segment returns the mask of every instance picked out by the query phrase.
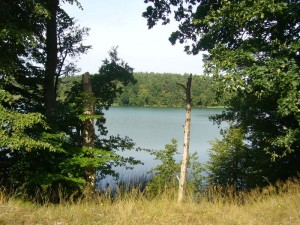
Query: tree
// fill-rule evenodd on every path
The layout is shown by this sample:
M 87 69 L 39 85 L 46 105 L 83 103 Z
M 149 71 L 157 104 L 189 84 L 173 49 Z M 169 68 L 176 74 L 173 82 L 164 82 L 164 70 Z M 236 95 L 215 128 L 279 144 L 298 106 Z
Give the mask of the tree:
M 91 77 L 93 92 L 96 98 L 95 103 L 95 114 L 101 116 L 96 121 L 99 135 L 95 138 L 95 146 L 105 150 L 109 153 L 114 153 L 114 158 L 104 166 L 98 168 L 98 175 L 100 179 L 107 175 L 112 175 L 118 178 L 118 174 L 114 171 L 113 166 L 126 166 L 126 168 L 132 168 L 131 165 L 139 164 L 142 162 L 131 157 L 123 157 L 118 154 L 118 151 L 133 150 L 134 144 L 131 139 L 127 137 L 123 138 L 119 136 L 111 136 L 107 138 L 103 137 L 107 135 L 107 129 L 105 126 L 105 119 L 103 111 L 104 109 L 108 109 L 113 103 L 116 97 L 123 92 L 125 86 L 136 83 L 136 81 L 133 76 L 133 68 L 129 66 L 126 62 L 118 57 L 117 47 L 113 47 L 108 53 L 110 58 L 104 60 L 102 65 L 100 68 L 98 73 Z
M 64 10 L 60 9 L 57 16 L 58 29 L 57 33 L 58 43 L 58 65 L 56 70 L 55 79 L 55 87 L 56 93 L 58 88 L 59 77 L 64 76 L 68 76 L 73 75 L 81 70 L 76 67 L 75 63 L 78 57 L 83 54 L 86 54 L 89 49 L 91 49 L 91 45 L 84 45 L 83 42 L 84 38 L 89 34 L 90 29 L 85 27 L 81 28 L 80 26 L 76 24 L 76 20 L 70 17 Z
M 83 100 L 83 110 L 82 108 L 83 113 L 87 118 L 83 118 L 83 124 L 81 134 L 82 132 L 82 143 L 83 147 L 88 148 L 91 150 L 86 152 L 87 156 L 93 158 L 94 154 L 91 152 L 94 146 L 95 133 L 94 122 L 94 117 L 93 119 L 95 108 L 95 98 L 93 94 L 92 87 L 91 78 L 89 73 L 86 73 L 82 75 L 82 93 L 84 97 Z M 96 180 L 96 168 L 93 166 L 89 166 L 91 167 L 86 168 L 86 179 L 88 183 L 90 189 L 94 189 Z
M 67 74 L 71 71 L 72 72 L 76 71 L 76 67 L 72 64 L 65 65 L 67 57 L 75 58 L 79 55 L 88 52 L 86 51 L 92 47 L 88 46 L 84 46 L 82 43 L 83 37 L 88 34 L 89 29 L 85 28 L 80 29 L 75 23 L 74 19 L 69 17 L 69 16 L 64 10 L 60 8 L 59 0 L 53 1 L 49 0 L 45 2 L 45 7 L 48 11 L 49 15 L 45 22 L 46 24 L 46 30 L 45 45 L 42 52 L 47 57 L 41 61 L 45 63 L 44 94 L 45 112 L 46 117 L 53 116 L 56 105 L 56 96 L 58 81 L 58 77 L 63 74 Z M 68 0 L 69 3 L 73 3 L 73 0 Z M 43 55 L 40 52 L 39 55 Z
M 197 54 L 200 50 L 209 52 L 205 57 L 205 68 L 207 74 L 212 74 L 218 82 L 218 88 L 219 94 L 231 92 L 231 96 L 228 101 L 230 107 L 220 116 L 213 117 L 215 122 L 229 121 L 233 126 L 229 127 L 228 134 L 232 133 L 231 129 L 241 129 L 245 133 L 244 140 L 247 144 L 248 150 L 253 158 L 261 157 L 263 160 L 254 163 L 261 163 L 260 169 L 264 171 L 264 177 L 260 177 L 259 184 L 263 185 L 280 179 L 284 180 L 291 176 L 296 176 L 299 171 L 300 154 L 299 149 L 300 145 L 299 110 L 299 93 L 300 42 L 299 37 L 300 5 L 299 1 L 272 0 L 252 1 L 241 0 L 235 1 L 228 1 L 192 0 L 164 1 L 150 0 L 145 3 L 153 3 L 143 15 L 148 19 L 148 27 L 152 27 L 160 20 L 165 24 L 169 23 L 172 9 L 176 20 L 180 22 L 179 29 L 171 35 L 170 40 L 173 44 L 177 41 L 189 44 L 184 48 L 188 54 Z M 223 140 L 228 144 L 232 143 L 229 137 Z M 267 155 L 270 161 L 264 160 Z M 252 168 L 251 173 L 256 173 Z
M 184 197 L 186 183 L 187 175 L 187 170 L 189 158 L 189 152 L 190 136 L 191 116 L 191 103 L 192 105 L 191 92 L 192 76 L 191 74 L 187 81 L 186 88 L 184 85 L 183 87 L 185 91 L 186 97 L 186 115 L 184 131 L 184 144 L 182 160 L 180 177 L 179 181 L 178 202 L 182 202 L 182 201 Z
M 176 177 L 177 175 L 180 171 L 180 164 L 176 162 L 175 158 L 175 154 L 178 154 L 177 147 L 177 142 L 174 138 L 171 143 L 166 145 L 164 150 L 156 150 L 151 152 L 151 154 L 155 156 L 155 160 L 159 160 L 163 163 L 159 165 L 158 165 L 151 170 L 150 172 L 154 172 L 154 175 L 151 181 L 148 183 L 147 188 L 147 193 L 151 196 L 156 196 L 168 190 L 171 190 L 177 186 Z
M 244 138 L 244 134 L 241 129 L 236 129 L 232 128 L 223 134 L 224 136 L 224 140 L 217 140 L 213 142 L 211 150 L 209 156 L 210 158 L 206 165 L 208 174 L 208 183 L 211 185 L 217 185 L 232 186 L 241 189 L 245 188 L 244 185 L 245 183 L 250 184 L 248 179 L 246 183 L 247 176 L 247 172 L 250 168 L 247 167 L 247 161 L 252 160 L 251 156 L 247 150 L 245 142 L 243 143 Z M 251 178 L 255 180 L 252 173 Z M 252 185 L 257 185 L 254 181 Z
M 181 162 L 176 162 L 176 157 L 179 153 L 177 149 L 178 145 L 176 140 L 172 139 L 171 143 L 165 145 L 165 149 L 161 150 L 150 150 L 150 154 L 155 156 L 155 160 L 160 160 L 161 164 L 158 165 L 149 171 L 153 175 L 150 180 L 146 187 L 147 193 L 150 197 L 156 197 L 161 194 L 175 190 L 178 191 L 178 186 L 177 179 L 181 169 L 180 168 Z M 188 159 L 187 169 L 190 175 L 186 177 L 186 185 L 194 192 L 198 192 L 201 184 L 202 184 L 203 178 L 201 174 L 204 170 L 200 162 L 199 162 L 197 153 L 192 153 L 194 154 L 189 154 Z
M 99 169 L 99 177 L 114 172 L 111 166 L 138 162 L 131 158 L 123 158 L 113 151 L 117 149 L 132 148 L 133 144 L 130 140 L 112 136 L 109 140 L 96 139 L 94 147 L 84 146 L 82 135 L 82 128 L 86 117 L 83 113 L 84 94 L 80 85 L 72 88 L 78 92 L 69 95 L 65 105 L 56 100 L 56 85 L 58 85 L 58 77 L 64 73 L 64 68 L 67 57 L 73 57 L 85 52 L 90 47 L 81 45 L 82 37 L 88 33 L 86 29 L 81 30 L 74 26 L 74 21 L 61 9 L 58 1 L 4 1 L 0 2 L 1 9 L 0 34 L 0 101 L 1 105 L 0 110 L 1 117 L 0 122 L 0 146 L 1 184 L 9 190 L 13 190 L 30 198 L 40 197 L 40 201 L 43 196 L 36 196 L 37 193 L 47 194 L 50 200 L 58 201 L 62 190 L 68 197 L 75 193 L 80 194 L 86 187 L 88 183 L 86 171 L 91 168 L 95 171 Z M 114 68 L 122 69 L 118 62 Z M 121 77 L 121 84 L 128 81 Z M 100 120 L 103 115 L 95 115 Z M 112 85 L 117 79 L 111 79 Z M 126 71 L 130 68 L 124 64 Z M 114 75 L 114 69 L 109 72 Z M 69 0 L 69 3 L 78 2 Z M 8 18 L 16 18 L 12 21 Z
M 42 97 L 39 78 L 40 76 L 39 69 L 32 64 L 30 60 L 24 60 L 30 58 L 31 49 L 40 42 L 43 32 L 43 21 L 47 16 L 47 12 L 43 6 L 38 4 L 35 4 L 30 1 L 20 3 L 19 1 L 0 1 L 1 11 L 1 18 L 0 27 L 1 31 L 0 40 L 0 78 L 1 80 L 0 85 L 1 89 L 5 90 L 11 94 L 19 96 L 13 103 L 11 107 L 27 112 L 33 108 L 37 108 L 38 102 Z M 11 18 L 16 18 L 13 20 L 9 19 Z
M 46 20 L 46 53 L 45 68 L 44 91 L 45 115 L 48 117 L 53 115 L 55 111 L 56 103 L 55 80 L 55 76 L 58 62 L 57 57 L 58 50 L 57 43 L 57 12 L 59 8 L 59 0 L 47 0 L 45 6 L 45 8 L 48 10 L 49 16 Z
M 0 26 L 1 30 L 0 41 L 0 63 L 1 119 L 0 153 L 1 165 L 1 182 L 12 188 L 25 186 L 29 183 L 34 186 L 39 176 L 31 176 L 23 173 L 23 170 L 27 171 L 32 169 L 30 164 L 24 160 L 27 156 L 34 156 L 39 149 L 45 152 L 60 151 L 54 143 L 50 143 L 45 140 L 46 132 L 48 127 L 42 115 L 37 111 L 33 112 L 40 106 L 38 102 L 42 97 L 40 89 L 39 70 L 28 60 L 30 56 L 30 51 L 41 39 L 43 32 L 43 21 L 47 16 L 47 10 L 41 5 L 32 1 L 0 1 L 1 9 L 1 19 Z M 10 18 L 16 18 L 11 21 Z
M 0 128 L 1 126 L 0 135 L 0 159 L 1 163 L 0 169 L 1 183 L 10 184 L 12 189 L 15 186 L 26 186 L 26 181 L 37 179 L 37 177 L 23 176 L 22 178 L 23 170 L 27 170 L 28 163 L 20 161 L 16 159 L 27 153 L 30 154 L 34 154 L 38 149 L 42 149 L 45 151 L 57 151 L 56 147 L 42 138 L 45 134 L 38 135 L 34 130 L 40 127 L 47 128 L 44 118 L 40 113 L 30 113 L 24 114 L 10 107 L 12 106 L 15 100 L 14 96 L 6 91 L 1 89 L 0 92 Z
M 55 93 L 58 80 L 54 78 L 65 74 L 70 66 L 66 65 L 66 57 L 75 57 L 84 53 L 91 47 L 80 44 L 83 38 L 89 30 L 85 28 L 81 29 L 75 25 L 74 19 L 69 17 L 64 11 L 57 6 L 57 2 L 53 1 L 17 1 L 1 1 L 1 50 L 1 71 L 4 75 L 3 78 L 3 88 L 14 94 L 22 96 L 15 103 L 22 102 L 17 106 L 23 108 L 23 110 L 30 111 L 38 110 L 40 112 L 45 113 L 44 107 L 50 103 L 45 104 L 45 89 L 52 90 L 48 97 L 51 96 L 51 104 L 54 104 L 56 94 Z M 46 25 L 50 22 L 50 18 L 57 23 L 52 30 L 56 37 L 49 31 L 54 46 L 56 42 L 58 47 L 49 46 L 50 37 L 47 38 Z M 49 73 L 49 64 L 53 63 L 51 75 L 44 75 Z M 57 18 L 50 17 L 49 6 Z M 46 81 L 51 76 L 55 76 L 50 82 Z M 78 1 L 67 0 L 70 4 Z M 12 21 L 7 18 L 18 18 Z M 47 51 L 50 51 L 51 59 L 46 57 L 50 57 Z M 10 76 L 9 80 L 4 78 Z M 57 49 L 60 54 L 57 54 Z M 55 55 L 57 59 L 54 59 Z M 44 99 L 42 103 L 41 99 Z
M 114 136 L 106 137 L 107 133 L 107 129 L 105 126 L 105 119 L 103 109 L 107 109 L 110 107 L 118 93 L 122 93 L 123 87 L 130 83 L 135 81 L 132 74 L 133 70 L 130 66 L 118 57 L 117 48 L 112 48 L 109 52 L 109 59 L 105 59 L 98 73 L 90 76 L 90 88 L 91 92 L 82 91 L 82 82 L 80 77 L 78 77 L 68 84 L 69 89 L 64 93 L 65 97 L 58 96 L 61 101 L 59 104 L 62 114 L 59 118 L 58 122 L 62 126 L 58 128 L 69 135 L 69 142 L 82 149 L 80 162 L 78 161 L 79 164 L 84 163 L 82 167 L 88 170 L 90 175 L 94 173 L 90 171 L 96 171 L 96 177 L 98 181 L 108 175 L 117 177 L 118 175 L 113 168 L 115 166 L 125 166 L 130 167 L 130 165 L 139 163 L 141 162 L 130 157 L 123 157 L 118 154 L 118 151 L 129 150 L 133 149 L 134 143 L 128 137 L 122 138 L 118 136 Z M 87 143 L 83 134 L 87 127 L 90 127 L 89 136 L 90 145 Z M 87 115 L 84 111 L 93 104 L 93 114 Z M 94 133 L 91 126 L 91 120 L 95 121 L 98 132 Z M 92 132 L 94 134 L 92 138 Z
M 164 74 L 150 73 L 143 73 L 139 72 L 133 74 L 137 82 L 135 84 L 131 84 L 125 87 L 123 93 L 117 96 L 114 102 L 116 105 L 139 106 L 166 107 L 185 107 L 185 103 L 180 99 L 184 97 L 184 93 L 179 92 L 177 83 L 184 83 L 189 75 L 172 74 L 162 73 Z M 216 87 L 212 78 L 208 76 L 194 75 L 193 82 L 197 89 L 192 89 L 191 93 L 193 100 L 193 107 L 225 106 L 225 101 L 227 96 L 217 99 Z
M 110 107 L 117 96 L 123 92 L 123 87 L 131 83 L 135 83 L 136 82 L 133 76 L 133 69 L 128 64 L 118 57 L 117 51 L 118 47 L 113 47 L 109 52 L 109 59 L 103 60 L 103 64 L 100 68 L 98 74 L 95 74 L 92 79 L 93 87 L 94 92 L 95 90 L 95 95 L 98 96 L 98 108 L 101 109 Z

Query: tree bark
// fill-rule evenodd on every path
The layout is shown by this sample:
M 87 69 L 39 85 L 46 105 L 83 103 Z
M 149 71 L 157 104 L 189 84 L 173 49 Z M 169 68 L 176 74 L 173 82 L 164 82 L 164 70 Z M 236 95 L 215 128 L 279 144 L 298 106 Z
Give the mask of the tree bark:
M 82 78 L 82 85 L 84 99 L 83 100 L 83 114 L 86 115 L 93 115 L 94 113 L 94 99 L 92 89 L 91 78 L 89 73 L 85 73 Z M 92 117 L 84 120 L 83 123 L 82 135 L 83 147 L 87 147 L 90 150 L 86 151 L 86 153 L 85 157 L 93 158 L 94 157 L 92 149 L 94 146 L 94 137 L 95 133 L 94 126 L 94 120 Z M 89 165 L 86 169 L 86 180 L 88 184 L 88 189 L 93 190 L 95 186 L 96 175 L 96 171 L 94 167 Z
M 57 23 L 56 19 L 57 15 L 57 11 L 59 6 L 59 0 L 48 0 L 46 4 L 48 10 L 50 15 L 46 22 L 46 56 L 45 70 L 44 89 L 44 95 L 45 113 L 46 117 L 53 116 L 55 112 L 56 102 L 56 94 L 55 81 L 57 65 L 58 60 L 57 59 L 57 51 L 58 53 L 57 44 Z
M 183 201 L 184 196 L 185 192 L 186 180 L 187 174 L 187 170 L 189 158 L 189 154 L 190 134 L 191 114 L 191 90 L 192 74 L 188 79 L 187 84 L 185 89 L 186 95 L 186 115 L 184 131 L 184 142 L 183 155 L 181 167 L 181 172 L 179 181 L 178 200 L 179 203 Z

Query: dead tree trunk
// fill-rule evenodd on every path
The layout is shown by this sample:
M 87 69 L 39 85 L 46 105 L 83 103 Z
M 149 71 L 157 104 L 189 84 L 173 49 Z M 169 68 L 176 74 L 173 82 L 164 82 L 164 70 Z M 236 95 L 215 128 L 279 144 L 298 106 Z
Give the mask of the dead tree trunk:
M 92 115 L 94 114 L 94 98 L 92 90 L 91 78 L 89 73 L 85 73 L 82 78 L 83 100 L 83 114 L 88 117 L 86 117 L 83 121 L 82 134 L 82 139 L 83 147 L 89 148 L 86 152 L 85 157 L 89 157 L 92 158 L 94 157 L 93 153 L 94 141 L 95 130 L 94 129 L 94 120 Z M 85 171 L 86 175 L 86 180 L 88 183 L 88 188 L 90 189 L 94 189 L 95 183 L 95 176 L 96 172 L 94 167 L 92 166 L 88 166 Z
M 183 155 L 181 167 L 181 172 L 179 181 L 178 202 L 182 202 L 182 201 L 184 197 L 186 183 L 187 171 L 188 164 L 189 158 L 189 154 L 190 134 L 191 114 L 191 90 L 192 74 L 188 79 L 186 87 L 184 87 L 186 95 L 186 115 L 184 131 L 184 142 Z

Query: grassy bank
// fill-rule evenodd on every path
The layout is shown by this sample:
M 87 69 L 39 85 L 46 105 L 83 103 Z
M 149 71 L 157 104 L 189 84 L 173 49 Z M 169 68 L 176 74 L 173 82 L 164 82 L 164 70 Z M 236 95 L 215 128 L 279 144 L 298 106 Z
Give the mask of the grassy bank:
M 18 200 L 12 197 L 8 198 L 0 194 L 0 224 L 14 225 L 21 224 L 27 225 L 36 224 L 50 225 L 83 224 L 147 224 L 203 224 L 207 225 L 212 224 L 247 224 L 251 225 L 260 224 L 280 225 L 285 224 L 300 224 L 300 189 L 299 182 L 288 182 L 279 188 L 271 186 L 261 191 L 256 190 L 243 195 L 244 203 L 237 201 L 234 196 L 221 197 L 217 195 L 210 202 L 204 195 L 197 203 L 189 197 L 184 204 L 176 204 L 174 193 L 169 192 L 151 200 L 142 195 L 137 192 L 133 191 L 119 197 L 113 201 L 103 195 L 99 195 L 90 199 L 84 199 L 76 203 L 67 202 L 56 205 L 51 204 L 39 205 Z

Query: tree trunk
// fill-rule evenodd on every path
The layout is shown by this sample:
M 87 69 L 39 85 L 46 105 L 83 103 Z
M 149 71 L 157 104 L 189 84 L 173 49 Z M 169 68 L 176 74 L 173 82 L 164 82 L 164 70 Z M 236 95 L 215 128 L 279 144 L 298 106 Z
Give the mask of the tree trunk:
M 54 115 L 56 104 L 55 78 L 57 66 L 57 51 L 58 53 L 57 44 L 57 23 L 56 18 L 59 5 L 59 0 L 48 0 L 46 4 L 50 15 L 50 18 L 47 19 L 46 26 L 46 55 L 47 53 L 45 67 L 44 91 L 44 96 L 45 112 L 46 118 Z
M 186 115 L 184 133 L 184 142 L 183 155 L 181 167 L 181 172 L 179 182 L 178 201 L 178 202 L 182 202 L 182 201 L 184 197 L 186 183 L 187 171 L 188 164 L 189 158 L 189 154 L 190 134 L 191 114 L 191 90 L 192 74 L 188 79 L 187 84 L 185 89 L 186 95 Z
M 83 114 L 86 115 L 93 115 L 94 113 L 94 98 L 92 90 L 91 78 L 89 73 L 85 73 L 82 78 L 82 82 L 83 94 L 84 97 L 83 102 Z M 92 149 L 94 146 L 94 137 L 95 133 L 94 126 L 94 120 L 91 116 L 91 118 L 86 118 L 83 122 L 82 136 L 83 146 L 84 147 L 90 148 L 90 150 L 86 152 L 85 158 L 86 157 L 92 158 L 94 157 Z M 88 183 L 88 188 L 92 190 L 94 189 L 95 183 L 95 179 L 96 171 L 94 167 L 89 165 L 86 169 L 86 180 Z

